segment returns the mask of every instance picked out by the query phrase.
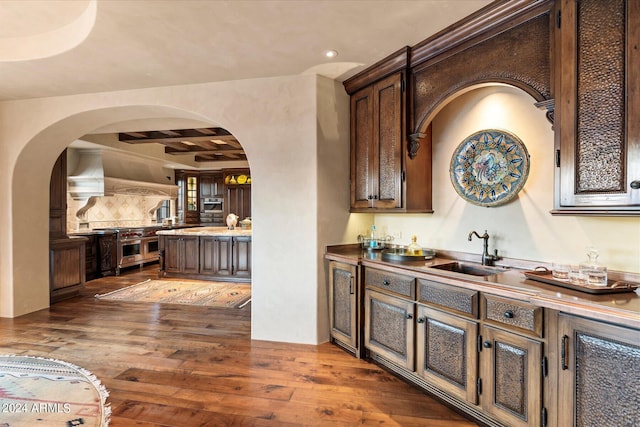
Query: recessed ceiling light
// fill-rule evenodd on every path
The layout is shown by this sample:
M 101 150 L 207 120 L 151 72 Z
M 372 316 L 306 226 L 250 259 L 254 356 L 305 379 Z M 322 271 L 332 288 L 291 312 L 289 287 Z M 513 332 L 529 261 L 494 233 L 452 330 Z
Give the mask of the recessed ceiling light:
M 328 50 L 323 54 L 328 58 L 334 58 L 338 56 L 338 52 L 335 50 Z

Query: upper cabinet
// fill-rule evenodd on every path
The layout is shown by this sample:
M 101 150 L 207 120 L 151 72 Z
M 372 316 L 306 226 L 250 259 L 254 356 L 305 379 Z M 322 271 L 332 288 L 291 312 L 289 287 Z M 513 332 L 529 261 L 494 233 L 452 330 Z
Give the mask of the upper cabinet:
M 460 94 L 480 85 L 507 84 L 523 90 L 532 97 L 532 103 L 546 110 L 555 134 L 555 148 L 548 152 L 548 160 L 555 162 L 554 214 L 583 215 L 640 215 L 640 0 L 511 0 L 494 2 L 414 46 L 402 49 L 347 80 L 344 85 L 351 99 L 351 212 L 432 212 L 431 143 L 431 122 L 445 104 Z
M 178 186 L 178 196 L 177 207 L 179 220 L 181 223 L 196 224 L 200 222 L 199 201 L 199 172 L 179 170 L 175 171 L 175 180 Z
M 402 200 L 401 188 L 402 180 L 401 154 L 403 133 L 402 128 L 402 106 L 404 77 L 403 73 L 396 73 L 370 86 L 363 88 L 351 97 L 351 205 L 352 209 L 371 208 L 400 208 Z
M 632 0 L 562 0 L 556 5 L 555 28 L 555 63 L 556 85 L 555 128 L 556 196 L 554 213 L 616 215 L 637 215 L 640 211 L 640 75 L 640 2 Z
M 224 192 L 224 185 L 223 176 L 221 172 L 217 173 L 202 173 L 200 176 L 200 198 L 209 198 L 217 196 L 222 196 Z
M 425 184 L 430 188 L 430 139 L 419 157 L 410 157 L 407 152 L 407 86 L 406 81 L 408 48 L 404 48 L 344 83 L 346 90 L 351 96 L 351 117 L 350 122 L 351 164 L 351 212 L 397 211 L 431 212 L 431 194 L 425 194 Z

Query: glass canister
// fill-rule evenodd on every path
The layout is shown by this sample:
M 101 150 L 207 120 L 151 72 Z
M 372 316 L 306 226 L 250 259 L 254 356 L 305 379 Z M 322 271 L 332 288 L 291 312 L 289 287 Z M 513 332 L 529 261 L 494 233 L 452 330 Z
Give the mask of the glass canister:
M 417 236 L 413 235 L 415 236 L 412 236 L 412 243 L 407 247 L 406 254 L 409 255 L 414 256 L 418 256 L 423 255 L 423 251 L 421 246 L 417 243 Z
M 586 280 L 589 285 L 602 286 L 607 286 L 607 268 L 599 264 L 598 261 L 599 254 L 597 249 L 591 246 L 587 251 L 587 260 L 582 262 L 579 267 L 580 273 Z

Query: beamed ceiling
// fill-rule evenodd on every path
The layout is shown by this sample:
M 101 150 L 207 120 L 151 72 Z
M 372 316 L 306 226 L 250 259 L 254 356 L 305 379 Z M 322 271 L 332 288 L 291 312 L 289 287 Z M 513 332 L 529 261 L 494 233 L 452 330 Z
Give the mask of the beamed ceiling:
M 246 156 L 241 145 L 233 135 L 223 128 L 216 127 L 212 128 L 206 128 L 171 130 L 128 132 L 118 134 L 119 141 L 131 144 L 148 144 L 153 143 L 165 145 L 165 153 L 173 155 L 195 155 L 195 162 L 202 162 L 240 160 L 247 160 Z

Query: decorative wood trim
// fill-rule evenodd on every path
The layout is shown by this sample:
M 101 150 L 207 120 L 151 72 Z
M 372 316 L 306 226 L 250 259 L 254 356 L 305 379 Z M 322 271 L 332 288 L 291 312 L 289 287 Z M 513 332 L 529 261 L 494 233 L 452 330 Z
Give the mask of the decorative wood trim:
M 444 29 L 411 48 L 410 67 L 414 67 L 434 58 L 441 60 L 458 52 L 481 42 L 537 16 L 547 12 L 553 5 L 553 0 L 498 0 Z
M 408 65 L 410 53 L 410 48 L 406 46 L 388 56 L 343 82 L 346 92 L 351 95 L 362 88 L 390 75 L 396 72 L 406 69 Z
M 548 120 L 552 125 L 552 129 L 553 127 L 554 121 L 555 99 L 549 99 L 547 100 L 539 101 L 534 104 L 537 108 L 542 109 L 547 111 L 546 116 Z
M 410 159 L 414 159 L 417 155 L 418 151 L 420 147 L 420 140 L 429 135 L 421 132 L 409 135 L 408 140 L 407 152 Z

